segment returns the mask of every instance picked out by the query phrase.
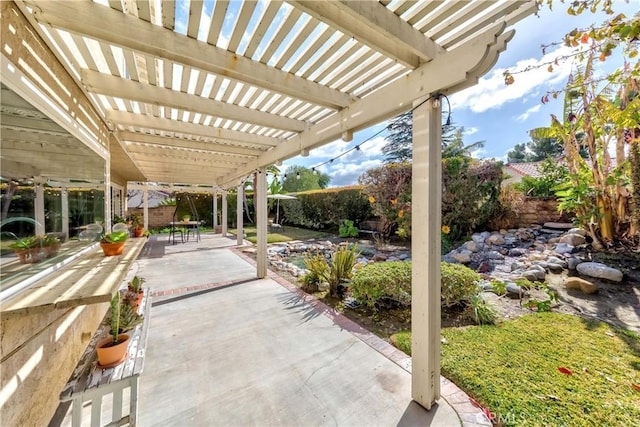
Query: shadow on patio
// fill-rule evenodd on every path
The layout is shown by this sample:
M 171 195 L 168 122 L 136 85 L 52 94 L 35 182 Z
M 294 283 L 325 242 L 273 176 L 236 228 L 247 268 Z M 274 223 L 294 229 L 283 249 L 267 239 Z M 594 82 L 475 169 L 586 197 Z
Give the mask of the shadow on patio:
M 140 382 L 138 424 L 144 426 L 222 425 L 227 426 L 395 425 L 446 426 L 463 425 L 474 426 L 483 422 L 483 415 L 463 399 L 450 399 L 458 412 L 443 398 L 429 413 L 411 401 L 411 373 L 384 355 L 390 353 L 390 345 L 363 330 L 356 325 L 272 275 L 265 279 L 256 279 L 254 266 L 243 256 L 233 251 L 235 240 L 208 234 L 201 241 L 167 246 L 165 236 L 151 238 L 136 264 L 136 274 L 145 277 L 154 294 L 144 372 Z M 453 384 L 443 379 L 443 396 L 461 393 Z M 150 254 L 160 253 L 158 247 L 165 251 L 161 258 Z M 103 413 L 110 411 L 107 401 Z M 62 423 L 68 425 L 69 415 Z

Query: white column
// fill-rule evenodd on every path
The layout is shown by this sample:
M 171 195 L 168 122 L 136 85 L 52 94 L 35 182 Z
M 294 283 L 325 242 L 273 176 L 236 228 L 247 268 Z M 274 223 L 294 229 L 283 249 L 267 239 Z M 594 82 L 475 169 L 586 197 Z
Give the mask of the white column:
M 35 235 L 41 235 L 45 234 L 45 216 L 44 193 L 44 186 L 40 183 L 35 183 L 34 218 L 36 222 L 35 229 Z
M 120 207 L 121 211 L 121 216 L 125 216 L 128 209 L 128 196 L 127 198 L 128 192 L 128 187 L 126 181 L 121 191 L 121 195 L 120 199 L 121 205 Z
M 412 178 L 412 259 L 421 261 L 413 263 L 412 272 L 412 398 L 428 410 L 440 397 L 440 320 L 441 204 L 441 107 L 439 99 L 432 99 L 417 107 L 413 112 L 413 155 Z
M 62 231 L 65 235 L 65 241 L 69 240 L 69 209 L 68 192 L 68 188 L 61 188 L 61 207 L 62 227 Z
M 222 205 L 221 232 L 223 237 L 226 237 L 227 233 L 227 192 L 225 191 L 223 192 L 222 193 Z
M 236 219 L 237 225 L 237 245 L 242 245 L 243 243 L 244 232 L 243 227 L 243 207 L 244 185 L 240 184 L 237 188 L 237 221 Z
M 265 278 L 267 275 L 267 203 L 266 180 L 266 168 L 260 168 L 257 173 L 257 184 L 254 193 L 254 203 L 256 211 L 257 245 L 257 278 Z
M 111 194 L 110 169 L 110 156 L 107 156 L 105 160 L 104 188 L 104 230 L 106 234 L 111 231 L 112 214 L 111 205 L 112 207 Z
M 214 233 L 215 231 L 215 227 L 218 226 L 218 221 L 217 214 L 218 210 L 217 197 L 218 194 L 216 190 L 215 192 L 214 190 L 212 199 L 213 213 L 213 221 Z
M 149 226 L 149 214 L 148 197 L 148 193 L 147 184 L 145 183 L 145 187 L 143 191 L 143 226 L 145 230 L 148 230 Z M 125 195 L 125 199 L 126 201 L 126 197 Z

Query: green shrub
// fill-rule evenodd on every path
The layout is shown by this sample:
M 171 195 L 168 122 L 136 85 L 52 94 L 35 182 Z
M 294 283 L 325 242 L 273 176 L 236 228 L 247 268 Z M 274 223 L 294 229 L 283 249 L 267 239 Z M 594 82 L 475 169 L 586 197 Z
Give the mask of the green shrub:
M 344 218 L 350 218 L 355 224 L 373 217 L 372 209 L 366 197 L 361 191 L 361 187 L 345 187 L 322 190 L 309 191 L 296 194 L 297 199 L 291 200 L 282 200 L 280 206 L 280 214 L 286 224 L 320 230 L 338 230 L 342 223 Z
M 318 290 L 318 284 L 321 283 L 328 274 L 329 270 L 329 266 L 325 257 L 322 253 L 318 252 L 314 253 L 309 252 L 303 257 L 303 261 L 308 273 L 303 276 L 302 281 L 305 285 L 305 290 L 313 292 Z
M 339 233 L 340 237 L 346 238 L 351 237 L 358 237 L 359 232 L 357 227 L 354 226 L 354 222 L 349 220 L 344 220 L 340 226 L 339 229 Z
M 392 262 L 386 262 L 369 264 L 359 269 L 355 274 L 350 287 L 353 297 L 359 302 L 370 308 L 377 308 L 377 304 L 384 298 L 395 302 L 403 306 L 409 306 L 411 302 L 411 262 L 394 261 Z
M 441 262 L 441 301 L 443 306 L 448 307 L 466 301 L 471 301 L 471 298 L 478 293 L 478 283 L 481 278 L 479 274 L 467 267 L 459 264 L 453 264 Z
M 471 296 L 469 300 L 469 308 L 472 312 L 472 316 L 475 322 L 480 325 L 492 325 L 496 323 L 497 317 L 497 313 L 493 307 L 483 299 L 481 295 L 478 293 Z
M 529 197 L 541 199 L 555 198 L 555 192 L 554 188 L 563 183 L 569 181 L 569 171 L 566 165 L 558 162 L 550 158 L 546 158 L 538 167 L 541 177 L 524 176 L 520 182 L 515 184 L 515 188 Z
M 353 245 L 346 245 L 341 247 L 332 255 L 328 273 L 325 273 L 324 277 L 325 281 L 329 283 L 329 291 L 331 296 L 340 297 L 342 296 L 343 289 L 340 285 L 353 277 L 353 269 L 356 260 L 359 255 L 356 244 Z

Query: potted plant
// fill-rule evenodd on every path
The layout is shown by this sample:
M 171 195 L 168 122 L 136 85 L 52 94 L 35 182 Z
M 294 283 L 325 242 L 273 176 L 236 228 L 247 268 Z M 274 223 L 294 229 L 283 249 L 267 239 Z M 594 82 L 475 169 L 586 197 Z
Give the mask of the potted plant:
M 20 263 L 23 264 L 34 262 L 34 258 L 32 256 L 32 249 L 37 249 L 38 244 L 38 240 L 36 236 L 26 236 L 28 237 L 21 238 L 16 241 L 9 246 L 14 252 L 17 256 Z
M 127 216 L 127 222 L 128 224 L 129 222 L 132 227 L 134 235 L 134 237 L 142 237 L 142 236 L 144 232 L 143 224 L 143 220 L 142 216 L 136 213 L 132 213 Z
M 118 290 L 111 300 L 110 307 L 110 335 L 97 343 L 96 348 L 99 367 L 108 368 L 116 366 L 124 361 L 129 343 L 129 335 L 120 333 L 120 310 L 121 304 L 120 293 Z
M 142 287 L 146 280 L 143 278 L 138 276 L 134 276 L 128 283 L 127 291 L 128 295 L 128 299 L 131 301 L 131 305 L 133 305 L 137 312 L 137 309 L 140 305 L 144 296 Z
M 102 248 L 105 256 L 121 255 L 123 251 L 125 243 L 128 237 L 128 233 L 124 231 L 118 231 L 106 234 L 105 234 L 100 241 L 101 248 Z
M 61 243 L 59 238 L 53 235 L 44 235 L 40 240 L 41 245 L 44 249 L 45 255 L 46 258 L 50 258 L 54 256 L 58 253 L 60 246 L 61 248 Z
M 120 312 L 119 325 L 119 334 L 123 334 L 134 329 L 139 324 L 143 322 L 143 316 L 139 314 L 127 298 L 128 290 L 120 290 L 120 304 L 119 308 Z M 112 311 L 110 310 L 106 318 L 106 323 L 111 324 L 112 320 Z

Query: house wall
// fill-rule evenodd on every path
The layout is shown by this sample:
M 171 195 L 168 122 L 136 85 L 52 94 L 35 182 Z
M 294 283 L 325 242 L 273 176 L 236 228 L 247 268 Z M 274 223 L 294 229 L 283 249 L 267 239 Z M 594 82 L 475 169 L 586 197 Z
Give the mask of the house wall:
M 100 303 L 68 309 L 58 309 L 12 317 L 2 316 L 0 320 L 0 426 L 40 426 L 48 424 L 59 403 L 59 393 L 72 373 L 88 342 L 105 314 L 108 304 Z M 15 70 L 28 77 L 31 83 L 47 96 L 50 104 L 55 106 L 57 113 L 80 120 L 98 139 L 92 142 L 106 150 L 108 130 L 88 99 L 62 65 L 48 48 L 14 2 L 0 2 L 2 53 Z M 25 84 L 21 89 L 31 91 L 30 87 Z
M 166 205 L 162 205 L 164 206 L 159 206 L 148 209 L 149 215 L 149 220 L 148 224 L 150 229 L 151 228 L 168 227 L 170 222 L 173 221 L 173 215 L 176 209 L 176 206 Z M 135 213 L 143 215 L 144 208 L 131 208 L 127 210 L 127 215 Z
M 39 426 L 48 425 L 59 404 L 59 395 L 108 309 L 108 302 L 77 307 L 2 319 L 0 323 L 0 353 L 2 357 L 0 375 L 2 387 L 0 394 L 0 426 Z

